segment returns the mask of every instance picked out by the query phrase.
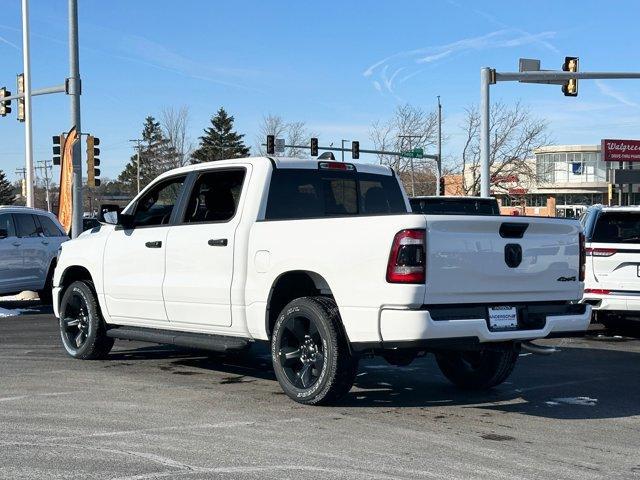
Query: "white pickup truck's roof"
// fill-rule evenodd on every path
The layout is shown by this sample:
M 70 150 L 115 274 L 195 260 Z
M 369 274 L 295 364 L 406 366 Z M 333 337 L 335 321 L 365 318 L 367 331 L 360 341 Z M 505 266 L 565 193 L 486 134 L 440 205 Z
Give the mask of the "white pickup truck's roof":
M 183 167 L 166 172 L 162 174 L 162 177 L 179 173 L 185 173 L 209 168 L 214 164 L 218 166 L 245 164 L 255 164 L 267 162 L 269 163 L 274 162 L 277 168 L 288 169 L 318 169 L 318 161 L 329 161 L 327 160 L 312 160 L 295 158 L 279 157 L 249 157 L 242 158 L 200 163 Z M 391 175 L 392 171 L 389 167 L 375 164 L 346 162 L 354 165 L 358 172 L 386 175 Z

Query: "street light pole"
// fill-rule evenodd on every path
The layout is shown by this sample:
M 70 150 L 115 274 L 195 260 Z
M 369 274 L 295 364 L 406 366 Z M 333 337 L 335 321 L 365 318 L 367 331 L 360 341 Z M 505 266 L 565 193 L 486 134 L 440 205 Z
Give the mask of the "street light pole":
M 342 148 L 341 153 L 341 157 L 343 164 L 344 162 L 344 146 L 345 142 L 348 142 L 349 140 L 342 139 L 341 142 L 341 148 Z
M 78 133 L 82 132 L 81 125 L 80 97 L 81 91 L 81 83 L 79 69 L 78 22 L 78 11 L 77 0 L 68 0 L 69 48 L 70 74 L 67 80 L 67 92 L 70 97 L 71 123 L 76 129 Z M 73 147 L 73 183 L 72 204 L 73 208 L 72 221 L 72 235 L 75 239 L 83 230 L 82 222 L 83 216 L 82 171 L 81 144 L 79 140 Z
M 440 196 L 440 180 L 442 176 L 442 164 L 441 160 L 442 156 L 442 106 L 440 101 L 440 97 L 438 94 L 437 98 L 438 104 L 438 129 L 437 148 L 438 154 L 436 173 L 436 196 Z
M 32 130 L 31 105 L 31 84 L 30 51 L 29 14 L 29 9 L 28 0 L 22 0 L 22 23 L 23 45 L 24 94 L 25 122 L 25 151 L 26 185 L 26 206 L 30 207 L 34 207 L 35 203 L 34 184 L 34 172 L 33 153 Z

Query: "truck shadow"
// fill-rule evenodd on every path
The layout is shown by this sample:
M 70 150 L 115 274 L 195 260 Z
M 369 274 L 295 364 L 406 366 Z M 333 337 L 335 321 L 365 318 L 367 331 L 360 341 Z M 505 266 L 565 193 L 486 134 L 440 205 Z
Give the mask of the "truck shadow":
M 394 367 L 379 358 L 362 360 L 353 390 L 336 406 L 340 408 L 407 408 L 445 406 L 453 406 L 560 419 L 618 418 L 640 415 L 640 352 L 636 352 L 639 340 L 623 339 L 577 340 L 570 343 L 570 347 L 561 347 L 561 351 L 551 356 L 521 355 L 513 374 L 504 384 L 485 392 L 466 391 L 454 387 L 442 376 L 431 354 L 417 360 L 407 367 Z M 268 349 L 261 345 L 257 345 L 247 352 L 230 356 L 214 355 L 168 347 L 156 346 L 112 353 L 109 360 L 139 360 L 170 359 L 169 367 L 161 368 L 178 374 L 183 369 L 210 371 L 228 375 L 221 384 L 241 383 L 251 379 L 276 380 L 271 365 Z M 237 376 L 238 382 L 231 381 Z
M 531 355 L 521 356 L 511 377 L 503 384 L 489 391 L 481 392 L 464 391 L 451 385 L 440 372 L 433 358 L 428 356 L 405 368 L 398 368 L 379 363 L 373 364 L 366 362 L 361 366 L 356 382 L 356 388 L 340 404 L 349 407 L 381 406 L 390 407 L 413 407 L 450 406 L 471 407 L 506 413 L 513 413 L 559 419 L 617 418 L 640 415 L 640 353 L 610 348 L 589 348 L 585 341 L 581 341 L 579 346 L 565 348 L 550 357 Z

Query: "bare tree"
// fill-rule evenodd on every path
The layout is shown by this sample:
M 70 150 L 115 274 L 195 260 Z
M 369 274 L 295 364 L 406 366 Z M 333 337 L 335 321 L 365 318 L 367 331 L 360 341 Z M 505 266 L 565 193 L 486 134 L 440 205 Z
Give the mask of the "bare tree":
M 287 145 L 306 145 L 314 134 L 310 133 L 306 127 L 305 122 L 285 122 L 281 116 L 270 114 L 262 118 L 262 122 L 259 128 L 260 135 L 257 140 L 258 151 L 262 155 L 266 154 L 266 150 L 262 145 L 266 140 L 266 135 L 273 135 L 277 138 L 284 138 Z M 285 152 L 285 155 L 290 157 L 303 158 L 307 156 L 307 152 L 303 149 L 288 147 Z
M 390 120 L 384 122 L 378 121 L 373 123 L 370 130 L 370 137 L 376 150 L 391 151 L 405 151 L 416 148 L 421 148 L 427 152 L 435 149 L 437 142 L 437 133 L 438 121 L 436 112 L 427 112 L 418 107 L 407 104 L 396 107 Z M 380 154 L 378 158 L 380 163 L 392 167 L 400 176 L 409 194 L 421 195 L 435 193 L 435 163 L 430 160 L 412 159 L 400 156 Z M 413 163 L 413 171 L 410 169 Z
M 166 137 L 169 141 L 169 146 L 173 148 L 176 153 L 175 159 L 171 168 L 181 167 L 190 163 L 191 154 L 194 148 L 194 144 L 188 133 L 190 115 L 188 106 L 183 106 L 178 108 L 170 107 L 166 108 L 162 111 L 161 120 L 162 128 Z
M 490 126 L 490 145 L 489 166 L 491 174 L 491 183 L 494 189 L 507 192 L 510 186 L 516 185 L 523 188 L 529 188 L 538 180 L 535 163 L 529 160 L 534 149 L 549 143 L 546 120 L 536 118 L 519 102 L 512 106 L 498 102 L 491 105 Z M 466 118 L 463 126 L 465 141 L 460 160 L 458 165 L 463 177 L 463 189 L 466 195 L 478 195 L 480 190 L 480 116 L 477 106 L 466 108 Z

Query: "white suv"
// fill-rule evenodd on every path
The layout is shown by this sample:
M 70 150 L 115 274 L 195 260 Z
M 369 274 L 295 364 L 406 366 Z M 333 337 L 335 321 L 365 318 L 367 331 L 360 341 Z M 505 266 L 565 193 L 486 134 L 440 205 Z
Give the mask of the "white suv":
M 32 208 L 9 206 L 0 206 L 0 271 L 0 295 L 8 295 L 27 290 L 37 291 L 42 301 L 46 303 L 51 303 L 52 280 L 56 262 L 58 249 L 63 242 L 69 239 L 54 215 L 49 212 Z
M 589 208 L 581 218 L 586 236 L 586 253 L 587 257 L 584 302 L 592 305 L 598 321 L 611 328 L 619 327 L 635 318 L 640 321 L 640 206 L 614 207 L 596 205 Z

